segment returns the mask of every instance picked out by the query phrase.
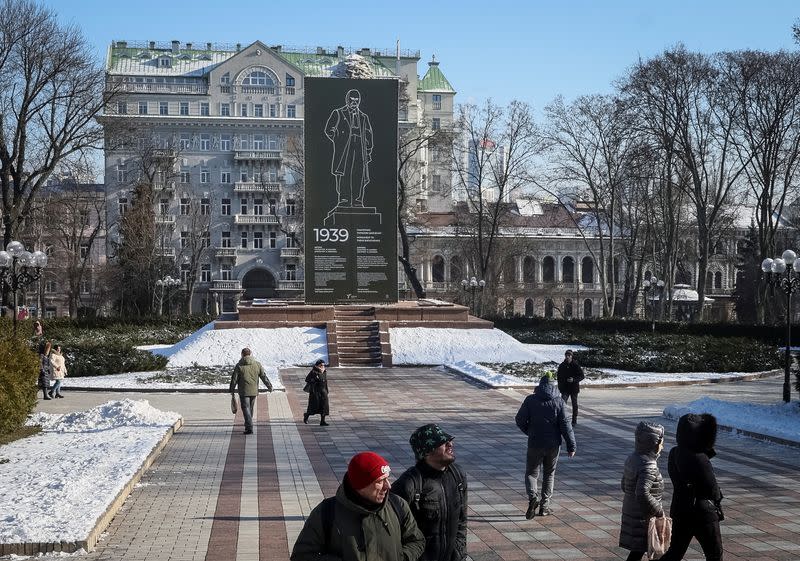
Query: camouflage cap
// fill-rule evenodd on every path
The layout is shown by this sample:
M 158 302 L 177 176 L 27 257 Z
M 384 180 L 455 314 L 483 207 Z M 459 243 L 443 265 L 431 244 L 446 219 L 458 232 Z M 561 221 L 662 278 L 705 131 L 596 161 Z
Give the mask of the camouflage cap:
M 454 437 L 444 431 L 437 424 L 427 424 L 416 429 L 412 434 L 409 440 L 411 446 L 417 460 L 421 460 L 428 454 L 441 445 L 454 439 Z

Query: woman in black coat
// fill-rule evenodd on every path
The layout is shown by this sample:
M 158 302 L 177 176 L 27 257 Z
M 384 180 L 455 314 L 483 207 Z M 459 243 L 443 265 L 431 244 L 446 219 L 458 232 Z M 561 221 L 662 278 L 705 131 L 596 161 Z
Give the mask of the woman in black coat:
M 323 359 L 318 359 L 307 376 L 305 380 L 308 393 L 308 401 L 307 410 L 303 417 L 304 423 L 307 424 L 309 416 L 319 414 L 321 415 L 320 426 L 329 426 L 325 419 L 329 414 L 329 408 L 328 391 L 326 367 Z
M 663 479 L 657 464 L 658 457 L 663 448 L 664 430 L 663 426 L 646 422 L 640 422 L 635 431 L 635 451 L 626 460 L 621 486 L 624 494 L 619 545 L 631 551 L 626 561 L 640 561 L 648 548 L 648 531 L 650 518 L 663 516 L 662 500 L 664 487 Z
M 723 554 L 719 521 L 723 519 L 721 504 L 722 496 L 710 461 L 716 454 L 713 448 L 717 433 L 717 422 L 712 414 L 690 414 L 680 417 L 676 432 L 677 446 L 670 451 L 668 462 L 668 470 L 674 489 L 670 512 L 673 522 L 672 539 L 668 551 L 661 557 L 661 561 L 677 561 L 683 559 L 693 536 L 699 541 L 707 561 L 720 561 Z
M 51 342 L 48 341 L 40 345 L 39 353 L 40 365 L 38 380 L 38 386 L 43 392 L 43 400 L 51 400 L 50 388 L 51 370 L 50 354 L 51 350 Z

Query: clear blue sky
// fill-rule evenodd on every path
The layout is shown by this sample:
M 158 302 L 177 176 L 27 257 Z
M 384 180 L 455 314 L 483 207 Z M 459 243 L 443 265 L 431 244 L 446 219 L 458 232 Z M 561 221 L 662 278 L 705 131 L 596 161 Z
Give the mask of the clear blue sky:
M 421 51 L 420 75 L 425 72 L 432 53 L 441 63 L 441 68 L 458 93 L 457 102 L 482 101 L 489 96 L 503 105 L 514 98 L 530 102 L 538 111 L 560 93 L 569 99 L 581 94 L 608 92 L 612 82 L 640 57 L 648 58 L 681 41 L 691 50 L 706 52 L 745 49 L 775 50 L 800 48 L 791 37 L 791 25 L 800 15 L 800 2 L 785 0 L 673 0 L 668 2 L 653 0 L 474 1 L 416 0 L 382 2 L 236 0 L 231 2 L 192 0 L 116 2 L 105 0 L 45 0 L 64 20 L 79 25 L 103 59 L 108 45 L 114 39 L 194 42 L 249 43 L 258 39 L 267 44 L 393 48 L 398 38 L 402 48 Z

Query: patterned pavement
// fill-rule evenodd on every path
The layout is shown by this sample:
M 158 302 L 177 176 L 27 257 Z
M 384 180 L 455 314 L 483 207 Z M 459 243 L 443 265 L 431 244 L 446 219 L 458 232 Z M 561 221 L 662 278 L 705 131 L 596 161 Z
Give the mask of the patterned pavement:
M 774 378 L 749 382 L 668 388 L 588 389 L 581 392 L 581 413 L 576 431 L 578 451 L 572 460 L 562 453 L 556 475 L 552 517 L 525 520 L 526 499 L 523 480 L 526 437 L 515 427 L 513 417 L 526 392 L 511 390 L 487 390 L 459 376 L 431 368 L 357 369 L 330 369 L 331 414 L 329 427 L 301 423 L 306 395 L 301 390 L 306 369 L 289 369 L 281 372 L 287 393 L 262 394 L 257 402 L 256 436 L 244 437 L 240 415 L 233 425 L 225 395 L 146 395 L 154 406 L 183 412 L 186 423 L 149 470 L 114 520 L 96 551 L 84 558 L 94 560 L 285 560 L 308 512 L 325 496 L 333 494 L 352 454 L 370 448 L 387 458 L 397 475 L 414 461 L 407 437 L 417 426 L 434 421 L 456 436 L 456 455 L 469 476 L 469 554 L 474 561 L 534 559 L 623 560 L 628 553 L 617 546 L 621 502 L 620 481 L 624 460 L 633 447 L 633 428 L 642 419 L 663 423 L 667 429 L 666 450 L 673 445 L 675 424 L 659 417 L 665 405 L 707 395 L 723 399 L 774 403 L 780 396 L 780 380 Z M 799 449 L 756 441 L 722 432 L 718 439 L 718 455 L 713 461 L 726 500 L 723 539 L 726 560 L 789 560 L 800 556 L 800 492 L 795 481 L 800 465 Z M 89 407 L 118 395 L 72 392 L 69 400 L 39 404 L 42 410 L 51 411 Z M 685 559 L 704 559 L 695 541 Z M 666 453 L 659 463 L 666 478 Z M 667 482 L 666 507 L 672 486 Z

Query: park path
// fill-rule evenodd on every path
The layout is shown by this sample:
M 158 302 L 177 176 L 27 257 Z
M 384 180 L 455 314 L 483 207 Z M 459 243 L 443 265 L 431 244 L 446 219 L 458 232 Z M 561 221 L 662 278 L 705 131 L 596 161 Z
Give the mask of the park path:
M 665 405 L 708 395 L 722 399 L 773 402 L 781 395 L 779 379 L 701 386 L 605 390 L 588 389 L 581 393 L 581 414 L 576 431 L 579 453 L 572 459 L 562 456 L 557 470 L 553 517 L 525 521 L 526 498 L 522 481 L 526 438 L 514 426 L 513 417 L 526 392 L 511 390 L 488 390 L 458 376 L 433 368 L 330 369 L 331 413 L 329 428 L 302 424 L 305 395 L 300 389 L 306 369 L 288 369 L 281 372 L 287 390 L 258 397 L 255 437 L 244 437 L 240 417 L 232 423 L 227 396 L 218 394 L 146 395 L 156 408 L 179 410 L 187 420 L 116 516 L 96 551 L 85 557 L 94 560 L 285 560 L 308 512 L 325 496 L 333 494 L 353 453 L 370 448 L 386 457 L 397 475 L 414 461 L 407 437 L 419 425 L 435 421 L 456 436 L 456 454 L 469 476 L 469 554 L 474 561 L 533 559 L 623 560 L 627 554 L 617 545 L 621 499 L 619 484 L 624 459 L 632 447 L 634 426 L 645 418 L 667 426 L 667 448 L 673 444 L 675 423 L 659 418 Z M 720 433 L 714 464 L 724 493 L 727 519 L 723 524 L 725 560 L 787 560 L 800 554 L 800 493 L 796 489 L 796 475 L 800 466 L 799 450 Z M 118 395 L 73 392 L 68 400 L 40 403 L 41 410 L 52 411 L 89 407 Z M 686 560 L 703 559 L 699 549 L 693 545 Z M 666 474 L 665 457 L 659 463 Z

